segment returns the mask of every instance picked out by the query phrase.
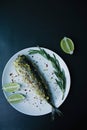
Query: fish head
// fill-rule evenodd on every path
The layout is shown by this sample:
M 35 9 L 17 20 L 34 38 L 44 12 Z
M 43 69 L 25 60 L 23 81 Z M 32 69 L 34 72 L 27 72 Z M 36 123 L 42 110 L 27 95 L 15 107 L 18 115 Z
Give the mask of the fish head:
M 13 63 L 14 66 L 18 74 L 23 75 L 25 75 L 25 73 L 30 71 L 30 67 L 28 63 L 27 65 L 27 59 L 25 55 L 18 55 L 18 56 Z

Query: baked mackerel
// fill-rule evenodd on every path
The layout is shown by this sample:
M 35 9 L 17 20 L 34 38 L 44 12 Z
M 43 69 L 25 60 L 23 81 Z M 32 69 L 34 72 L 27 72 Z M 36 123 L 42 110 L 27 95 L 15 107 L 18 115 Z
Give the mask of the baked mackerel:
M 21 76 L 24 83 L 26 83 L 33 88 L 34 92 L 39 95 L 39 96 L 47 101 L 52 107 L 52 114 L 53 116 L 56 111 L 60 116 L 61 114 L 61 113 L 56 107 L 54 104 L 52 97 L 52 91 L 51 93 L 48 85 L 46 81 L 37 68 L 27 56 L 23 55 L 17 55 L 19 56 L 15 59 L 14 64 L 15 69 L 17 73 Z

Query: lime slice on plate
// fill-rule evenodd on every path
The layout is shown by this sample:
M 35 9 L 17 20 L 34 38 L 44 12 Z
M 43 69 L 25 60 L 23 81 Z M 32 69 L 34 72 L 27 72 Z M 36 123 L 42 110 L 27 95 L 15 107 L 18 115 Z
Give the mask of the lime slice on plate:
M 7 92 L 13 92 L 17 91 L 20 87 L 20 84 L 16 83 L 8 83 L 4 85 L 2 89 Z
M 65 53 L 69 54 L 73 54 L 74 48 L 74 44 L 72 40 L 69 38 L 65 37 L 61 40 L 60 44 L 61 48 Z
M 8 102 L 13 103 L 18 103 L 24 100 L 25 98 L 25 96 L 21 94 L 15 93 L 17 94 L 13 94 L 9 96 L 8 95 L 8 99 L 7 97 Z

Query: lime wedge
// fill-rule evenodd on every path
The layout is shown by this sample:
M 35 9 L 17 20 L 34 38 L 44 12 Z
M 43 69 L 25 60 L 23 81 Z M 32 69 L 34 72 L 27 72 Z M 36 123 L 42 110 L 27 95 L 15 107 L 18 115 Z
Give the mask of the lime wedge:
M 13 94 L 7 97 L 9 98 L 8 99 L 7 98 L 8 102 L 13 103 L 18 103 L 24 100 L 25 98 L 25 96 L 21 94 L 15 93 L 17 94 Z
M 74 48 L 74 44 L 72 40 L 69 38 L 65 37 L 61 40 L 60 44 L 61 48 L 65 53 L 69 54 L 73 54 Z
M 20 87 L 20 84 L 16 83 L 8 83 L 4 85 L 2 89 L 7 92 L 13 92 L 17 91 Z

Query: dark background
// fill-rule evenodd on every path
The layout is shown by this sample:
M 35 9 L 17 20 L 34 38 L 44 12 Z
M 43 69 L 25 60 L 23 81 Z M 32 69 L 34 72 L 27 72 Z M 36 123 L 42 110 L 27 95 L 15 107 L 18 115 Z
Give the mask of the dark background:
M 86 80 L 87 76 L 86 71 L 87 73 L 87 60 L 86 56 L 87 48 L 87 11 L 86 2 L 82 0 L 82 2 L 77 0 L 77 1 L 71 0 L 73 1 L 63 0 L 55 0 L 51 1 L 43 0 L 37 0 L 32 2 L 29 0 L 28 2 L 20 0 L 14 1 L 16 2 L 10 2 L 0 1 L 0 130 L 45 130 L 69 130 L 81 127 L 84 129 L 86 126 L 87 106 L 87 85 Z M 46 115 L 39 117 L 28 116 L 20 113 L 10 106 L 7 102 L 3 94 L 2 89 L 1 81 L 2 77 L 2 73 L 6 63 L 11 57 L 13 55 L 17 52 L 23 49 L 28 47 L 37 46 L 37 45 L 45 47 L 50 49 L 54 51 L 62 57 L 68 66 L 71 74 L 71 80 L 72 80 L 70 92 L 65 102 L 60 106 L 60 110 L 63 112 L 64 116 L 62 117 L 56 117 L 55 121 L 52 122 L 50 118 L 51 114 Z M 68 55 L 63 52 L 60 48 L 60 40 L 65 36 L 70 37 L 74 42 L 75 46 L 75 50 L 73 55 Z

